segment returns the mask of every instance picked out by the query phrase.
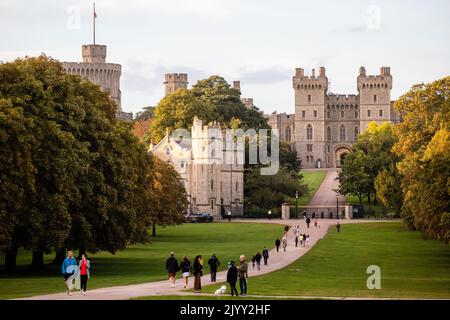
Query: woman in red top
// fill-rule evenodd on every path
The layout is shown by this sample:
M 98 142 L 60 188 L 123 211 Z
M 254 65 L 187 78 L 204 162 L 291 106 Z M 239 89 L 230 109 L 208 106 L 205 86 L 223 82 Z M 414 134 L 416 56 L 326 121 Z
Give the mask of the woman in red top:
M 85 295 L 86 295 L 87 283 L 88 280 L 90 276 L 90 271 L 89 273 L 90 265 L 90 261 L 88 260 L 87 259 L 85 255 L 82 255 L 82 258 L 79 263 L 80 273 L 80 285 L 81 289 L 80 294 Z

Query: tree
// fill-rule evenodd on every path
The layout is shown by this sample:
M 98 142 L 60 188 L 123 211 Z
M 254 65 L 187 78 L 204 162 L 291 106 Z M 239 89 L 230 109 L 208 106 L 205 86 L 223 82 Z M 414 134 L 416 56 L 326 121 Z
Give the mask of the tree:
M 156 225 L 163 226 L 180 224 L 185 221 L 185 214 L 187 213 L 188 203 L 186 191 L 180 180 L 180 178 L 178 174 L 172 166 L 156 157 L 154 157 L 154 162 L 155 164 L 153 172 L 153 186 L 152 190 L 157 199 L 152 210 L 151 218 L 150 219 L 153 227 L 152 234 L 154 237 L 156 234 Z
M 360 205 L 363 198 L 367 197 L 372 191 L 372 183 L 370 174 L 367 171 L 365 167 L 370 158 L 361 150 L 356 149 L 346 156 L 344 164 L 341 171 L 339 172 L 338 177 L 339 184 L 338 193 L 344 195 L 355 195 L 359 200 Z
M 402 177 L 401 182 L 403 196 L 402 217 L 406 225 L 411 229 L 417 229 L 422 231 L 424 237 L 430 237 L 439 239 L 447 243 L 450 241 L 450 222 L 449 218 L 450 206 L 450 157 L 448 151 L 450 147 L 450 76 L 426 85 L 422 84 L 413 86 L 411 90 L 402 96 L 395 102 L 394 107 L 402 116 L 403 120 L 395 129 L 398 140 L 393 149 L 402 158 L 397 167 Z
M 393 208 L 397 214 L 400 214 L 403 203 L 403 194 L 401 188 L 401 177 L 399 173 L 394 164 L 389 167 L 390 168 L 385 168 L 379 173 L 375 179 L 375 184 L 376 194 L 378 199 L 384 206 L 389 208 Z

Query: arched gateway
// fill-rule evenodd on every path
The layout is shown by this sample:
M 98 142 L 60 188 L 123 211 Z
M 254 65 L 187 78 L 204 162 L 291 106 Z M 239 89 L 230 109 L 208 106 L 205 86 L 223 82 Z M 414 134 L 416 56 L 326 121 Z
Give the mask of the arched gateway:
M 335 157 L 335 166 L 337 167 L 341 167 L 345 160 L 345 158 L 350 151 L 351 150 L 351 146 L 347 145 L 338 145 L 335 149 L 335 153 L 334 151 Z

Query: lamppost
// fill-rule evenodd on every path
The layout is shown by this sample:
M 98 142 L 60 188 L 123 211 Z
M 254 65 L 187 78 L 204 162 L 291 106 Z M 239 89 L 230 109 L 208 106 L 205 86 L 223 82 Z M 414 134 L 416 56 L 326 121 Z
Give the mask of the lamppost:
M 268 210 L 268 214 L 269 220 L 271 220 L 271 216 L 272 212 L 271 210 Z
M 337 214 L 337 218 L 339 221 L 339 206 L 338 202 L 339 196 L 340 195 L 336 194 L 336 202 Z
M 296 219 L 298 219 L 298 191 L 295 192 L 296 204 Z

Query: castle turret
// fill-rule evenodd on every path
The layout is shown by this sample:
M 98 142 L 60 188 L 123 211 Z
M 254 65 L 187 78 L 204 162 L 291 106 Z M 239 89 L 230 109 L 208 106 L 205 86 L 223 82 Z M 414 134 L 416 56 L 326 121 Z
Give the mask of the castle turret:
M 106 49 L 107 49 L 106 45 L 95 45 L 89 44 L 91 45 L 83 45 L 82 48 L 82 52 L 83 62 L 88 63 L 105 63 L 106 61 Z
M 364 66 L 360 68 L 360 73 L 357 79 L 357 86 L 360 98 L 360 123 L 361 131 L 365 131 L 369 122 L 374 121 L 380 123 L 388 121 L 392 118 L 391 113 L 391 107 L 390 105 L 391 101 L 392 77 L 390 73 L 390 67 L 381 67 L 379 75 L 366 75 Z
M 165 80 L 163 84 L 165 85 L 165 95 L 167 95 L 173 93 L 180 88 L 187 89 L 188 83 L 188 75 L 185 73 L 167 73 L 169 74 L 165 74 Z
M 240 81 L 233 81 L 233 88 L 239 91 L 240 92 L 241 92 Z

